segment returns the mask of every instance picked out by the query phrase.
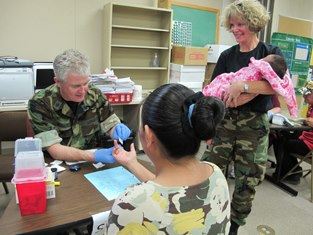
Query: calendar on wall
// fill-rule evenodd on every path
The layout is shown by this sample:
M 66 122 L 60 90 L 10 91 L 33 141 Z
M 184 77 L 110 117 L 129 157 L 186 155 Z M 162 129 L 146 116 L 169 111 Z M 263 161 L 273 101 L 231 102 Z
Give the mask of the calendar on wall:
M 174 20 L 173 22 L 172 39 L 172 44 L 184 46 L 191 46 L 192 42 L 192 24 L 191 22 L 177 21 Z

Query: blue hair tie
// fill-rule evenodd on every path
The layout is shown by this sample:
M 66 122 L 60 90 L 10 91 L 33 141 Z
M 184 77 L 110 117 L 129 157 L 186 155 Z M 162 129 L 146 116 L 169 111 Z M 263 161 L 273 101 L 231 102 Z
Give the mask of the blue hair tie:
M 191 118 L 195 105 L 196 104 L 191 104 L 188 109 L 188 120 L 191 127 L 194 127 L 192 125 Z

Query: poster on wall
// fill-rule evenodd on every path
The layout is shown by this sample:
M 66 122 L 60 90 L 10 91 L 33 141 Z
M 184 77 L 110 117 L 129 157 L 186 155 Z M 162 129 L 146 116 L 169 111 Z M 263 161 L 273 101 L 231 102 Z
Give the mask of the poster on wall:
M 299 36 L 290 34 L 280 33 L 273 33 L 271 40 L 271 44 L 278 46 L 281 50 L 286 60 L 288 66 L 289 72 L 290 70 L 292 80 L 297 93 L 298 93 L 299 88 L 303 87 L 307 80 L 311 79 L 308 75 L 311 57 L 313 44 L 313 39 Z

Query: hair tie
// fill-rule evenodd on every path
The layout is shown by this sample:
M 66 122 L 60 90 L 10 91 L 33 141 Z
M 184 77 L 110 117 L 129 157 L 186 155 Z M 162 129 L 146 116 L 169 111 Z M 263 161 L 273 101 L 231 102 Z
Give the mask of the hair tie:
M 193 128 L 193 127 L 192 123 L 191 118 L 195 105 L 194 103 L 192 104 L 188 107 L 188 120 L 191 127 Z

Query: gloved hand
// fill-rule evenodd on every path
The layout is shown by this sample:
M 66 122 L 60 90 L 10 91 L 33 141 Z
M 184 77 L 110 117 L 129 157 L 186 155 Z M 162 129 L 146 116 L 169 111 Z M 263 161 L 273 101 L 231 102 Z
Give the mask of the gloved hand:
M 116 161 L 117 160 L 113 157 L 112 152 L 114 148 L 115 147 L 110 147 L 112 148 L 105 148 L 97 149 L 94 153 L 94 160 L 97 164 L 97 162 L 106 163 L 115 163 Z
M 118 124 L 114 127 L 113 138 L 114 139 L 118 140 L 119 138 L 123 140 L 123 141 L 127 139 L 130 135 L 131 134 L 131 130 L 125 125 L 121 123 Z

